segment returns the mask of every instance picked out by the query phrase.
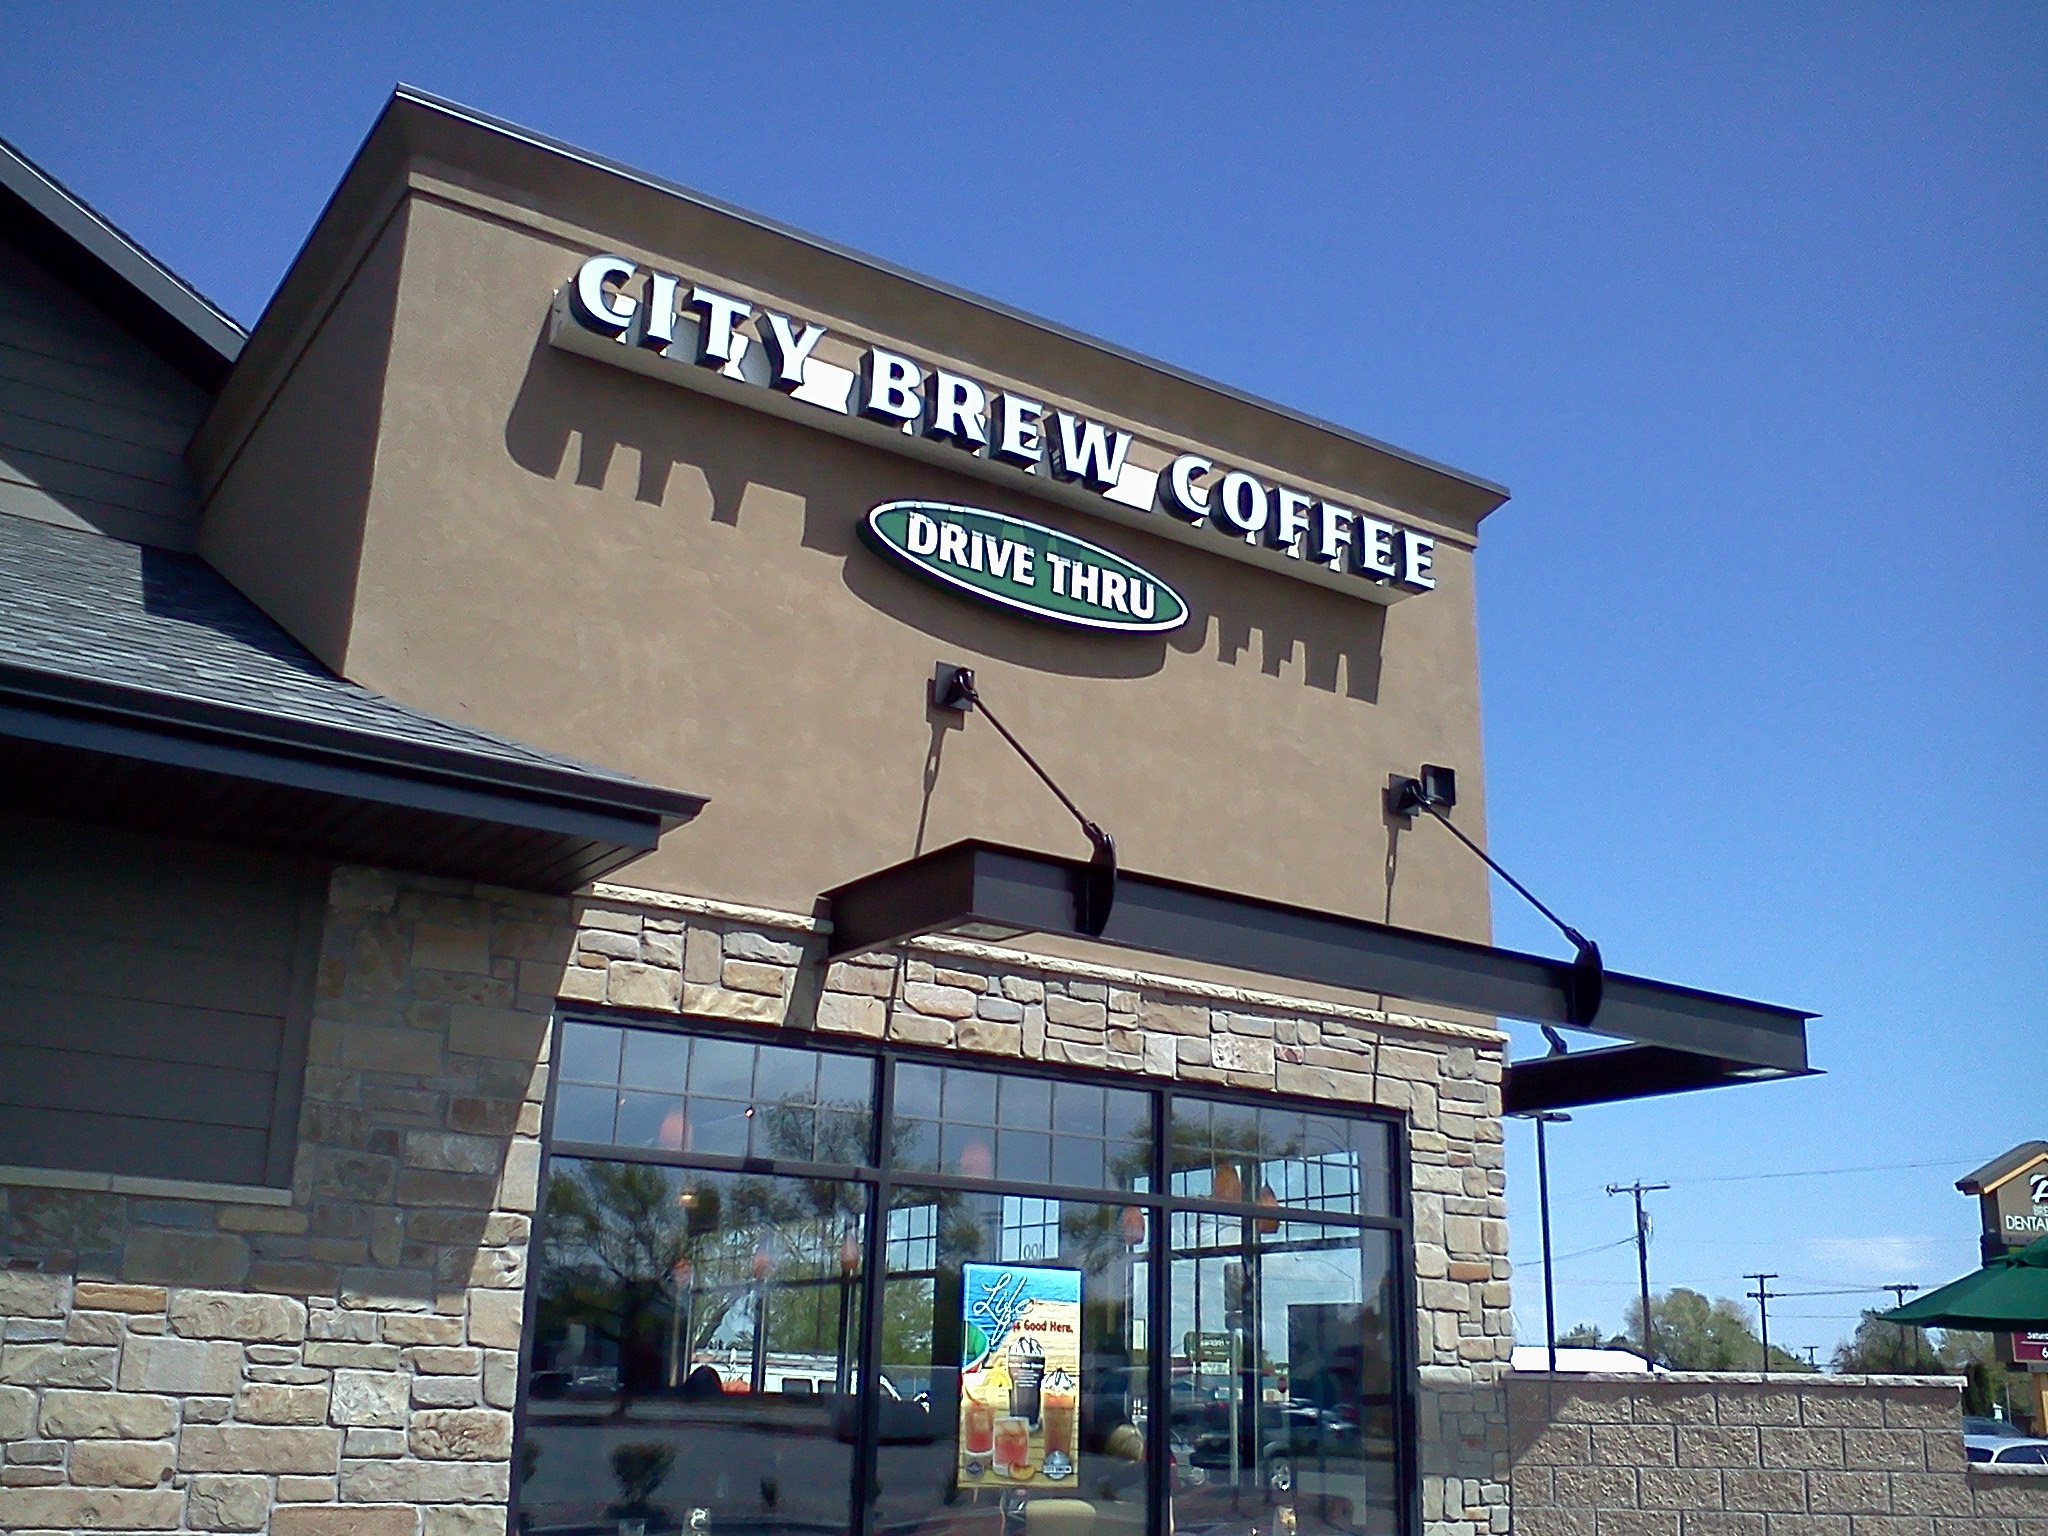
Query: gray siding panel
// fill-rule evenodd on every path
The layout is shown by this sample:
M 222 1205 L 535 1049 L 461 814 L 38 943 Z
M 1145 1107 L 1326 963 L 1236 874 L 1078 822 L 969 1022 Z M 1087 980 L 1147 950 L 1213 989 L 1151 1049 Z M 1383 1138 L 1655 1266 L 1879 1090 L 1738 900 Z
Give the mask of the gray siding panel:
M 170 1062 L 109 1057 L 90 1052 L 17 1046 L 0 1041 L 0 1117 L 13 1108 L 111 1114 L 131 1118 L 268 1130 L 274 1075 Z
M 258 1131 L 95 1114 L 10 1109 L 0 1114 L 0 1164 L 133 1174 L 148 1177 L 246 1184 L 265 1183 L 266 1134 Z
M 288 1174 L 324 888 L 319 872 L 289 859 L 218 845 L 0 812 L 0 1162 L 225 1182 L 281 1182 Z
M 174 548 L 190 548 L 197 532 L 197 487 L 181 455 L 209 402 L 207 396 L 97 309 L 0 239 L 0 512 Z

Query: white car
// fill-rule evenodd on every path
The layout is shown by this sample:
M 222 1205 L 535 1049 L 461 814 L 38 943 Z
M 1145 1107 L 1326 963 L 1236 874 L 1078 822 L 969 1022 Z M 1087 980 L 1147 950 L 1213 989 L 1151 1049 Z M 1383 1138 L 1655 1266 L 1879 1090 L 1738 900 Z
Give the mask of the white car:
M 2048 1439 L 2025 1438 L 1969 1434 L 1963 1437 L 1966 1457 L 1972 1463 L 2001 1465 L 2048 1465 Z

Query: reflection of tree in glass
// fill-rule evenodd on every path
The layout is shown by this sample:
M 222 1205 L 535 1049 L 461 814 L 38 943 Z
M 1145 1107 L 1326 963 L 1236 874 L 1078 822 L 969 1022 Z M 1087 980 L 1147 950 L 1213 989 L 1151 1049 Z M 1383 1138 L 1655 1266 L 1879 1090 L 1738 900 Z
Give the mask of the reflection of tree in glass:
M 664 1169 L 632 1164 L 578 1161 L 558 1163 L 550 1178 L 540 1254 L 537 1320 L 544 1338 L 577 1321 L 628 1357 L 633 1341 L 646 1335 L 657 1312 L 665 1313 L 670 1271 L 679 1253 L 689 1215 L 675 1204 L 672 1179 Z
M 559 1335 L 568 1323 L 580 1323 L 618 1349 L 628 1392 L 655 1386 L 639 1357 L 657 1358 L 666 1349 L 679 1263 L 693 1290 L 686 1358 L 707 1345 L 730 1320 L 750 1334 L 758 1282 L 768 1281 L 768 1322 L 776 1347 L 820 1354 L 836 1350 L 840 1312 L 838 1292 L 849 1240 L 857 1262 L 863 1193 L 859 1187 L 824 1181 L 694 1173 L 635 1164 L 564 1160 L 550 1178 L 540 1264 L 538 1318 L 543 1338 Z
M 672 1469 L 675 1454 L 670 1447 L 657 1443 L 628 1443 L 615 1448 L 610 1458 L 613 1475 L 621 1490 L 621 1501 L 606 1510 L 611 1516 L 652 1514 L 654 1510 L 647 1501 Z

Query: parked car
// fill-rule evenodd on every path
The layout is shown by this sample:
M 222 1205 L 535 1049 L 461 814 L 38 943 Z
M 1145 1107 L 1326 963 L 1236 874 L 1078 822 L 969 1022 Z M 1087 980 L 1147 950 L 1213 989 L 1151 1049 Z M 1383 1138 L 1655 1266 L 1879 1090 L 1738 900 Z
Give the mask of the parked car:
M 2008 1438 L 2033 1438 L 2009 1419 L 1986 1416 L 1964 1415 L 1962 1422 L 1962 1431 L 1965 1436 L 1974 1436 Z
M 2022 1438 L 2006 1435 L 1983 1435 L 1969 1434 L 1964 1436 L 1965 1455 L 1970 1462 L 2000 1465 L 2048 1465 L 2048 1439 Z

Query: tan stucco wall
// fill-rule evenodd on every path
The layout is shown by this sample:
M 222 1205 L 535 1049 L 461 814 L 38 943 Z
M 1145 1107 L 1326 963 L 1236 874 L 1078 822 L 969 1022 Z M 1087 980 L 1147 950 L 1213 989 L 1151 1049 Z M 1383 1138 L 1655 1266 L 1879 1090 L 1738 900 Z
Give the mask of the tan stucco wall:
M 220 479 L 205 509 L 198 546 L 201 554 L 330 666 L 345 670 L 366 511 L 383 410 L 383 387 L 404 246 L 403 208 L 379 230 L 365 258 L 262 409 L 257 430 L 239 438 L 233 455 L 212 470 Z
M 969 835 L 1084 852 L 1074 826 L 982 721 L 935 727 L 921 703 L 924 683 L 940 659 L 976 666 L 986 696 L 1091 815 L 1113 831 L 1131 868 L 1474 938 L 1488 933 L 1484 872 L 1437 827 L 1403 833 L 1392 887 L 1382 789 L 1390 772 L 1439 761 L 1461 769 L 1461 825 L 1482 827 L 1471 552 L 1446 539 L 1437 546 L 1438 591 L 1385 608 L 1246 567 L 963 476 L 555 351 L 542 337 L 549 300 L 586 254 L 610 242 L 416 193 L 409 203 L 395 327 L 341 666 L 368 687 L 523 739 L 712 797 L 710 809 L 632 873 L 636 884 L 798 909 L 846 878 Z M 981 609 L 886 566 L 858 542 L 857 523 L 876 501 L 910 495 L 994 506 L 1094 538 L 1154 569 L 1187 596 L 1195 619 L 1166 639 L 1079 635 Z M 345 546 L 346 499 L 298 497 L 290 454 L 262 455 L 265 418 L 219 495 L 269 506 L 271 550 L 251 556 L 247 521 L 209 525 L 209 551 L 261 602 L 294 581 L 263 575 L 281 521 L 305 520 L 317 548 Z M 320 331 L 299 371 L 330 341 Z

